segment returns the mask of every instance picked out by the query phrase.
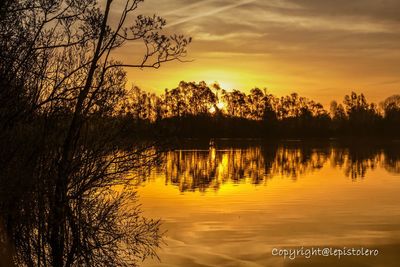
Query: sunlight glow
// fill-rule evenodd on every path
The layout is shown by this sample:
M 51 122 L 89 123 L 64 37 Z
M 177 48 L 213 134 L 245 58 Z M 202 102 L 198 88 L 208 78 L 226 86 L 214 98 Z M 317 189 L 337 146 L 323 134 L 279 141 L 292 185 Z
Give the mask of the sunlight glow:
M 220 101 L 221 102 L 218 102 L 214 107 L 214 105 L 209 108 L 209 112 L 212 114 L 216 112 L 218 108 L 218 110 L 223 110 L 225 107 L 225 103 Z
M 223 102 L 218 102 L 217 105 L 216 105 L 219 110 L 220 110 L 224 109 L 225 105 L 225 103 Z

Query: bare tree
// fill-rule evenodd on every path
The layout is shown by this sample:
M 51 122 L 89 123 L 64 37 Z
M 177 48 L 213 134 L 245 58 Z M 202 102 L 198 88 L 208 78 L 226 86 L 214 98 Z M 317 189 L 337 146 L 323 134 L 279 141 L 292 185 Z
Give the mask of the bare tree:
M 137 209 L 123 212 L 122 208 L 127 198 L 126 194 L 116 194 L 113 188 L 128 183 L 127 177 L 132 171 L 149 167 L 156 162 L 158 154 L 156 145 L 140 142 L 129 150 L 123 150 L 112 141 L 117 133 L 110 128 L 98 135 L 99 126 L 92 121 L 116 113 L 117 103 L 126 96 L 124 68 L 159 68 L 162 63 L 175 60 L 183 61 L 191 39 L 180 35 L 167 36 L 161 32 L 166 23 L 164 19 L 155 15 L 150 17 L 135 14 L 142 0 L 126 0 L 114 26 L 110 22 L 110 13 L 115 2 L 108 0 L 101 6 L 97 0 L 82 1 L 74 0 L 20 0 L 2 2 L 0 25 L 1 64 L 0 69 L 1 89 L 0 93 L 1 125 L 4 130 L 1 137 L 2 146 L 7 148 L 4 153 L 13 152 L 7 161 L 5 154 L 1 154 L 2 178 L 13 181 L 15 186 L 26 181 L 33 181 L 18 191 L 22 197 L 16 204 L 18 210 L 5 215 L 4 223 L 6 230 L 16 249 L 16 261 L 19 265 L 36 266 L 126 266 L 147 255 L 155 255 L 152 248 L 159 244 L 158 221 L 141 220 Z M 143 47 L 143 59 L 135 64 L 128 64 L 113 60 L 113 53 L 129 42 L 141 42 Z M 14 177 L 19 162 L 30 162 L 29 166 L 23 166 L 23 171 Z M 11 204 L 16 198 L 7 195 L 5 203 Z M 34 131 L 27 134 L 27 129 Z

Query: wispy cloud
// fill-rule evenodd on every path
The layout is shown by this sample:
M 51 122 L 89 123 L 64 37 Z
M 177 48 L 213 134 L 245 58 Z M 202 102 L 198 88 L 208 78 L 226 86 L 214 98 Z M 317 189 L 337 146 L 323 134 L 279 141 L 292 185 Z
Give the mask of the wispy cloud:
M 167 27 L 170 27 L 185 23 L 197 19 L 205 17 L 208 17 L 219 13 L 251 3 L 257 1 L 255 0 L 242 0 L 244 1 L 239 1 L 235 3 L 226 5 L 218 8 L 215 8 L 206 12 L 186 17 L 175 21 L 168 24 Z M 208 1 L 203 1 L 203 5 L 204 3 L 205 2 L 210 2 Z
M 391 94 L 399 90 L 398 73 L 400 66 L 400 18 L 398 14 L 400 7 L 400 0 L 338 0 L 332 1 L 288 0 L 145 0 L 141 10 L 145 14 L 157 13 L 167 19 L 167 27 L 171 27 L 166 32 L 177 32 L 193 37 L 194 41 L 189 50 L 189 56 L 197 61 L 184 66 L 177 79 L 209 79 L 228 83 L 241 76 L 242 83 L 237 82 L 236 86 L 267 86 L 274 90 L 286 90 L 301 87 L 301 92 L 326 97 L 330 99 L 336 95 L 341 96 L 348 93 L 349 88 L 359 88 L 371 98 L 379 99 L 382 93 Z M 162 81 L 155 78 L 149 74 L 149 81 L 164 86 Z M 233 74 L 229 75 L 220 74 L 219 70 Z M 171 80 L 174 74 L 164 76 Z M 204 74 L 212 66 L 213 70 Z M 188 76 L 182 77 L 183 73 Z
M 387 80 L 375 83 L 368 84 L 365 86 L 376 86 L 385 85 L 400 84 L 400 79 L 395 79 L 397 80 Z
M 186 5 L 177 9 L 176 9 L 163 13 L 164 16 L 177 15 L 181 14 L 182 12 L 196 8 L 203 6 L 205 6 L 210 3 L 217 1 L 215 0 L 202 0 L 204 1 L 199 1 L 195 3 L 187 5 Z

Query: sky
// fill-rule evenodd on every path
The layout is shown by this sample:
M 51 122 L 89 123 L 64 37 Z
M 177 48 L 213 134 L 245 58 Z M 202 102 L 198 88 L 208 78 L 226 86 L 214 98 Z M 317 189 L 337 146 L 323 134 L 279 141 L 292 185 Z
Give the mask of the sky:
M 137 85 L 146 90 L 159 93 L 163 92 L 165 88 L 175 88 L 181 80 L 198 82 L 203 80 L 209 83 L 219 82 L 224 89 L 237 89 L 247 92 L 253 87 L 266 88 L 272 94 L 280 96 L 295 92 L 327 105 L 332 100 L 342 101 L 344 95 L 352 91 L 363 92 L 370 101 L 378 102 L 391 95 L 400 93 L 400 0 L 337 0 L 333 1 L 309 0 L 147 0 L 138 8 L 137 13 L 149 15 L 154 13 L 163 17 L 167 20 L 166 32 L 184 34 L 193 38 L 187 58 L 194 61 L 186 63 L 175 62 L 164 64 L 159 70 L 128 70 L 128 83 Z M 135 47 L 131 45 L 120 50 L 116 56 L 128 63 L 132 63 Z

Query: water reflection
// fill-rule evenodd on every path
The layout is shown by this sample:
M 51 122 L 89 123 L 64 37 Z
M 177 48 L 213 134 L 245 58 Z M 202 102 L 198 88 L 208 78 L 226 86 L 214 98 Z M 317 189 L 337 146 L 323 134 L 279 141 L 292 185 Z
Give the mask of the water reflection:
M 223 183 L 251 183 L 256 185 L 263 184 L 273 177 L 284 177 L 295 180 L 303 175 L 317 171 L 326 166 L 342 169 L 345 176 L 354 180 L 363 179 L 369 170 L 373 170 L 379 166 L 383 167 L 389 172 L 399 174 L 400 170 L 400 147 L 397 143 L 390 146 L 342 146 L 334 143 L 326 144 L 283 143 L 281 144 L 256 144 L 245 146 L 222 145 L 215 147 L 206 148 L 202 147 L 198 148 L 192 147 L 174 150 L 166 153 L 164 163 L 159 167 L 154 175 L 164 174 L 167 184 L 178 186 L 181 192 L 194 191 L 218 190 Z
M 30 158 L 14 156 L 15 164 L 10 164 L 4 169 L 0 168 L 0 267 L 29 266 L 54 266 L 61 267 L 84 266 L 135 266 L 148 257 L 156 257 L 155 249 L 161 244 L 160 220 L 143 217 L 141 210 L 137 203 L 137 194 L 127 183 L 135 178 L 136 174 L 129 172 L 135 167 L 136 172 L 142 172 L 157 161 L 153 149 L 132 149 L 127 152 L 115 149 L 80 149 L 74 161 L 74 167 L 67 181 L 65 201 L 60 206 L 54 194 L 56 186 L 54 177 L 58 167 L 52 153 L 45 154 L 43 148 L 35 162 L 31 162 Z M 56 221 L 52 212 L 56 208 L 62 208 L 63 211 Z M 42 157 L 41 153 L 49 157 Z M 56 255 L 60 260 L 56 261 Z M 60 227 L 61 231 L 56 232 Z
M 150 174 L 150 180 L 138 188 L 145 214 L 163 219 L 162 228 L 168 232 L 165 240 L 168 245 L 158 251 L 161 261 L 144 261 L 144 266 L 152 267 L 199 266 L 207 267 L 216 266 L 269 266 L 273 267 L 290 266 L 384 266 L 396 267 L 399 261 L 400 235 L 399 180 L 400 148 L 399 143 L 362 145 L 334 142 L 327 143 L 287 142 L 274 144 L 253 142 L 248 143 L 216 141 L 210 149 L 207 144 L 184 144 L 178 149 L 165 154 L 165 163 Z M 272 248 L 296 248 L 303 247 L 361 247 L 376 249 L 380 251 L 379 257 L 344 257 L 340 259 L 327 257 L 317 257 L 310 259 L 285 260 L 271 255 Z

